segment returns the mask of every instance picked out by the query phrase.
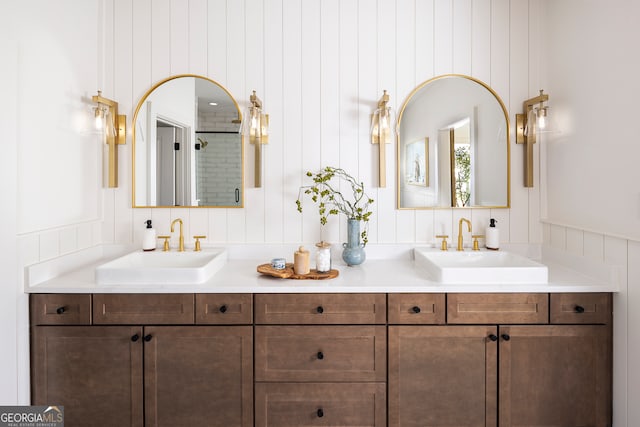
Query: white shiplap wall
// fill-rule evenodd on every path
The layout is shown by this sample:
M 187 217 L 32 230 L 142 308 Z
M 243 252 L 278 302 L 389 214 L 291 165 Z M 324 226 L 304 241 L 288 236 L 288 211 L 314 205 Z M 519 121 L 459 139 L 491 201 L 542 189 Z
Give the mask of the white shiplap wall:
M 252 89 L 257 91 L 270 115 L 270 142 L 265 151 L 265 174 L 263 188 L 253 188 L 253 151 L 246 148 L 245 175 L 246 190 L 245 209 L 131 209 L 130 145 L 121 148 L 120 189 L 105 191 L 105 219 L 102 229 L 104 242 L 139 242 L 144 219 L 150 218 L 163 231 L 176 216 L 185 219 L 188 235 L 206 234 L 210 243 L 279 243 L 314 242 L 322 238 L 336 243 L 345 239 L 344 221 L 334 217 L 322 231 L 311 203 L 302 216 L 296 211 L 294 202 L 308 170 L 315 171 L 326 165 L 339 165 L 361 179 L 376 202 L 370 228 L 370 243 L 423 243 L 433 241 L 434 234 L 444 232 L 455 238 L 457 219 L 470 216 L 475 230 L 483 230 L 490 216 L 498 219 L 504 242 L 541 242 L 542 234 L 539 219 L 539 185 L 530 190 L 522 187 L 522 148 L 511 143 L 512 209 L 399 211 L 395 209 L 395 146 L 387 146 L 387 188 L 377 188 L 377 148 L 369 143 L 369 118 L 384 88 L 391 93 L 391 103 L 397 110 L 416 84 L 443 73 L 466 73 L 487 82 L 499 93 L 509 110 L 537 91 L 536 72 L 529 64 L 536 56 L 535 37 L 529 36 L 536 23 L 537 0 L 304 0 L 141 0 L 104 0 L 105 64 L 104 88 L 116 97 L 129 119 L 140 97 L 158 80 L 180 73 L 202 74 L 223 84 L 244 108 Z

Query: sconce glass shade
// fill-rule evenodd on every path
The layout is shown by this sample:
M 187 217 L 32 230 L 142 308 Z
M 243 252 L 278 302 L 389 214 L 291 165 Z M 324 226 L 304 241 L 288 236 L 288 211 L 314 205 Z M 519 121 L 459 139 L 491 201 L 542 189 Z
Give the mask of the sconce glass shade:
M 105 110 L 101 105 L 98 106 L 94 108 L 95 126 L 96 130 L 101 130 L 104 128 Z
M 544 106 L 538 107 L 531 108 L 528 112 L 526 123 L 524 130 L 524 135 L 528 137 L 544 133 L 552 133 L 557 131 L 557 126 L 555 125 L 555 121 L 550 113 L 548 106 Z

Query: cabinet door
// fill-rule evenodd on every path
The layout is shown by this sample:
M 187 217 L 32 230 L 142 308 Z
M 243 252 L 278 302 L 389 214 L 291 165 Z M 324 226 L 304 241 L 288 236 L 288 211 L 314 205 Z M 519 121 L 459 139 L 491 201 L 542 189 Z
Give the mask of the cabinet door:
M 156 326 L 144 328 L 145 394 L 145 414 L 147 426 L 193 426 L 248 427 L 253 425 L 253 335 L 251 326 L 175 326 Z
M 65 425 L 70 427 L 77 426 L 115 427 L 132 426 L 142 427 L 143 423 L 142 364 L 142 331 L 140 327 L 50 326 L 41 326 L 32 328 L 32 405 L 62 405 L 65 409 Z
M 497 426 L 497 328 L 493 326 L 389 326 L 389 427 L 434 427 L 445 426 L 472 427 Z
M 500 328 L 500 364 L 499 368 L 500 382 L 500 426 L 561 426 L 566 427 L 589 426 L 605 426 L 611 424 L 611 350 L 607 326 L 564 326 L 512 326 Z

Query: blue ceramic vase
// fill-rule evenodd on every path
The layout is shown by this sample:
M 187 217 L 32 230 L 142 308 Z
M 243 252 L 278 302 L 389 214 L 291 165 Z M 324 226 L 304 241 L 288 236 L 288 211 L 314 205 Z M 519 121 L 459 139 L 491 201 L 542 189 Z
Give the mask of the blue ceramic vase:
M 364 250 L 364 243 L 360 244 L 360 221 L 353 219 L 348 219 L 348 227 L 347 231 L 348 235 L 348 239 L 347 243 L 343 243 L 343 248 L 342 257 L 346 264 L 350 266 L 358 265 L 364 262 L 366 258 L 366 254 Z

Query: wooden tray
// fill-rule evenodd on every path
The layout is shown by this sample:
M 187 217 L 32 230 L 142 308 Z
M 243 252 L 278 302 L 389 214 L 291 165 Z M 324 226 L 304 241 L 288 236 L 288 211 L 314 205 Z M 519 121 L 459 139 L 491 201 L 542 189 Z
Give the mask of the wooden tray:
M 314 269 L 310 269 L 310 273 L 302 275 L 295 274 L 292 263 L 287 263 L 284 269 L 281 270 L 275 269 L 269 264 L 258 265 L 257 270 L 259 273 L 275 277 L 287 279 L 314 280 L 332 279 L 338 277 L 340 271 L 333 269 L 328 272 L 321 273 Z

